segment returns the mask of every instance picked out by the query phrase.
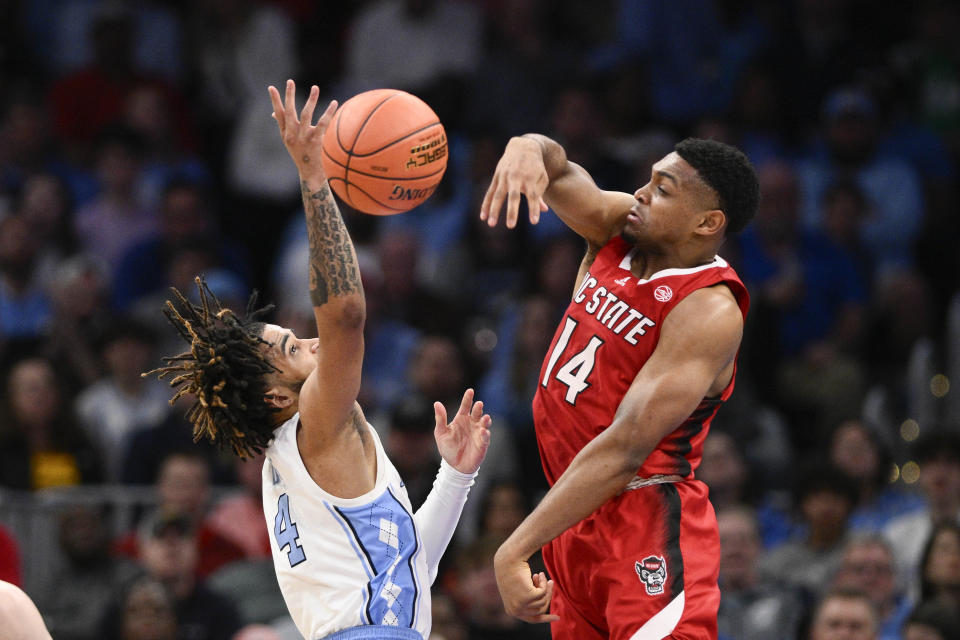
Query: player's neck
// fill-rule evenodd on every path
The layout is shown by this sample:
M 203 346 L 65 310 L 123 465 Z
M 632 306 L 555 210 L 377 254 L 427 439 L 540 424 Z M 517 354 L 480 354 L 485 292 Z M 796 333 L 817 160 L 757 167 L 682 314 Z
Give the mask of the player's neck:
M 682 251 L 656 252 L 646 251 L 641 248 L 634 256 L 631 263 L 631 272 L 640 279 L 648 279 L 656 273 L 669 269 L 678 269 L 691 268 L 710 263 L 715 258 L 715 253 L 711 249 L 694 251 Z

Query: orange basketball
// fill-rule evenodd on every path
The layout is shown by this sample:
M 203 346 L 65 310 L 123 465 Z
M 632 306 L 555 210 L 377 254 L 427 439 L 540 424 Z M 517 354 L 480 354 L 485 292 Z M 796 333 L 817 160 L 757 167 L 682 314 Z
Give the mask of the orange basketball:
M 322 162 L 332 189 L 342 200 L 355 209 L 369 214 L 386 215 L 404 212 L 422 203 L 434 192 L 442 177 L 447 163 L 447 140 L 443 126 L 431 108 L 417 97 L 399 90 L 377 89 L 358 94 L 339 107 L 322 140 Z

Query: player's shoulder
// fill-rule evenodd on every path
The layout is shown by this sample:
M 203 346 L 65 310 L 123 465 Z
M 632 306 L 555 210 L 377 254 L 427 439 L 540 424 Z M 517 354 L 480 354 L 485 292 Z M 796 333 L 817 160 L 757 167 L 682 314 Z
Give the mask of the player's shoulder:
M 689 337 L 695 336 L 707 341 L 733 339 L 739 340 L 742 335 L 744 321 L 743 314 L 734 293 L 726 283 L 721 282 L 694 290 L 684 297 L 668 315 L 664 323 L 664 331 L 677 330 Z

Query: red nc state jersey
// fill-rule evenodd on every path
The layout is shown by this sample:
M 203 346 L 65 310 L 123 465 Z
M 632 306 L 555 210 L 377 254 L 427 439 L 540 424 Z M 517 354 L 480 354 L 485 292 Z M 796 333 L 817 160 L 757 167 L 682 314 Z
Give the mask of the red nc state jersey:
M 555 334 L 540 372 L 540 383 L 533 402 L 533 412 L 537 438 L 546 477 L 552 485 L 586 444 L 610 425 L 621 401 L 635 377 L 657 346 L 663 321 L 677 304 L 695 290 L 724 282 L 731 290 L 745 317 L 750 300 L 746 289 L 734 270 L 719 255 L 707 264 L 691 268 L 662 270 L 646 280 L 636 278 L 630 271 L 631 260 L 636 249 L 617 236 L 602 248 L 584 278 Z M 678 475 L 689 479 L 701 460 L 703 443 L 711 421 L 718 408 L 732 393 L 734 384 L 732 380 L 719 396 L 703 399 L 695 411 L 680 425 L 660 442 L 637 472 L 644 479 L 657 474 Z

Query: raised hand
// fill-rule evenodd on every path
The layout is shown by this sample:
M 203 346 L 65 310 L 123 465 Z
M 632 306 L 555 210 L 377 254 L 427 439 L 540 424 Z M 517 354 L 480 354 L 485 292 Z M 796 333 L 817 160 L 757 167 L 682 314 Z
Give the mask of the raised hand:
M 285 96 L 282 101 L 278 89 L 272 85 L 268 89 L 273 108 L 272 116 L 277 122 L 281 136 L 286 147 L 302 176 L 316 172 L 323 172 L 320 158 L 322 137 L 330 123 L 338 106 L 336 101 L 331 101 L 315 125 L 312 122 L 319 95 L 319 89 L 316 85 L 312 86 L 307 100 L 298 118 L 295 102 L 296 88 L 293 80 L 287 80 L 285 88 Z
M 482 203 L 480 217 L 492 227 L 496 225 L 506 200 L 506 227 L 511 228 L 516 226 L 521 198 L 526 196 L 531 224 L 536 224 L 539 220 L 539 214 L 548 208 L 542 197 L 548 186 L 549 180 L 543 159 L 540 143 L 530 138 L 519 137 L 511 139 L 499 161 Z
M 445 461 L 461 473 L 470 474 L 476 472 L 484 458 L 490 442 L 490 416 L 483 413 L 483 401 L 474 402 L 474 389 L 467 389 L 464 394 L 458 412 L 448 425 L 446 408 L 439 402 L 434 403 L 436 423 L 434 434 L 439 452 Z

